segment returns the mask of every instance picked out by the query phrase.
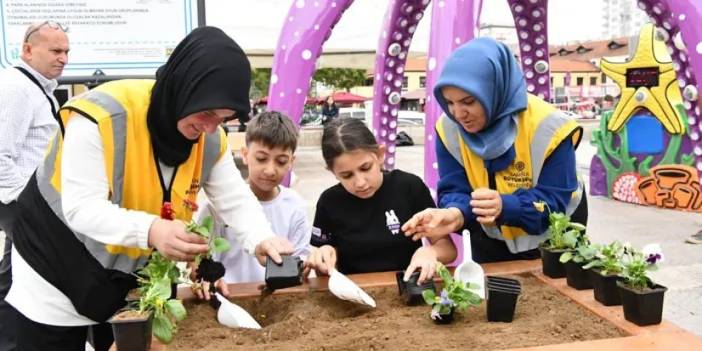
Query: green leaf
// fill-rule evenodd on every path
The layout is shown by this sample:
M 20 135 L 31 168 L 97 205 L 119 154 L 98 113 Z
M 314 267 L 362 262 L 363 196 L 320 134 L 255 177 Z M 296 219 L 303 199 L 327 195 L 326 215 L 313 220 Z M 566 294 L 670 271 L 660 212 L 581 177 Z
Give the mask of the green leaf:
M 162 300 L 166 300 L 170 298 L 171 292 L 171 280 L 167 277 L 163 277 L 165 278 L 158 279 L 154 281 L 149 293 L 153 296 L 160 298 Z
M 435 303 L 436 297 L 434 290 L 427 289 L 422 291 L 422 295 L 425 301 L 428 305 L 432 305 Z
M 570 227 L 576 229 L 580 231 L 584 231 L 586 228 L 585 226 L 579 223 L 574 222 L 570 222 Z
M 212 233 L 213 231 L 214 222 L 212 216 L 206 216 L 208 217 L 204 218 L 200 224 L 200 226 L 206 228 L 208 232 L 208 233 Z
M 197 234 L 203 237 L 208 238 L 209 238 L 210 234 L 210 232 L 205 227 L 201 226 L 196 226 L 198 227 L 193 228 L 192 232 Z
M 560 256 L 559 260 L 561 263 L 565 263 L 569 261 L 573 258 L 573 253 L 570 251 L 566 251 Z
M 225 238 L 221 237 L 218 237 L 214 239 L 213 244 L 213 249 L 214 253 L 219 253 L 224 252 L 230 249 L 230 243 Z
M 167 344 L 172 341 L 173 334 L 175 327 L 168 317 L 161 315 L 159 316 L 154 316 L 153 323 L 153 334 L 162 342 Z
M 171 299 L 166 302 L 165 307 L 169 314 L 174 317 L 176 321 L 181 321 L 186 317 L 187 313 L 181 301 L 175 299 Z

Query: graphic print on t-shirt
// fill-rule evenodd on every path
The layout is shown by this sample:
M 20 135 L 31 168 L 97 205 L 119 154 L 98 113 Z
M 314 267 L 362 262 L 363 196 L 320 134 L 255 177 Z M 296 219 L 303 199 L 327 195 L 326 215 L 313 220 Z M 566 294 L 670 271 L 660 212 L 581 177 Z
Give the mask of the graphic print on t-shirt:
M 392 209 L 388 211 L 385 211 L 386 220 L 386 224 L 388 228 L 392 233 L 394 235 L 398 234 L 400 229 L 400 222 L 398 218 L 393 209 Z

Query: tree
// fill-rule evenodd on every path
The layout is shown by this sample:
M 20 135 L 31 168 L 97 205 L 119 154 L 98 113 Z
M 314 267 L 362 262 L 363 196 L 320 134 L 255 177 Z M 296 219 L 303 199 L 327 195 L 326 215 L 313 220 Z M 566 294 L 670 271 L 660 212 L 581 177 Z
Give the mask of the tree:
M 252 83 L 249 95 L 251 99 L 256 100 L 262 98 L 268 94 L 271 76 L 271 68 L 258 68 L 252 70 Z
M 352 87 L 364 85 L 366 81 L 366 71 L 362 69 L 334 68 L 323 68 L 316 71 L 313 77 L 313 80 L 321 83 L 326 86 L 333 87 L 337 89 L 343 89 L 348 92 Z

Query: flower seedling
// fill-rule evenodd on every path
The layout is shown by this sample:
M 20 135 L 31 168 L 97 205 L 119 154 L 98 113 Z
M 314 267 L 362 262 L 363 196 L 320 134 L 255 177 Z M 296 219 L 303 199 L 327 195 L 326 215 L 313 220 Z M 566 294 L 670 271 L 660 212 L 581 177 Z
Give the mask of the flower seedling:
M 594 268 L 599 270 L 601 275 L 620 274 L 623 270 L 622 258 L 627 248 L 618 241 L 615 241 L 607 245 L 594 244 L 596 251 L 593 259 L 582 268 L 587 269 Z
M 559 212 L 552 212 L 545 202 L 541 201 L 533 203 L 535 209 L 540 212 L 547 210 L 549 211 L 549 225 L 548 229 L 549 235 L 547 239 L 544 243 L 544 247 L 551 250 L 573 249 L 587 242 L 587 238 L 584 234 L 585 226 L 579 223 L 571 222 L 570 217 L 563 213 Z
M 634 289 L 644 290 L 652 285 L 652 281 L 648 276 L 648 272 L 657 270 L 658 264 L 663 262 L 664 258 L 661 247 L 657 244 L 648 244 L 640 251 L 630 249 L 622 258 L 623 271 L 620 276 L 623 278 L 623 283 L 627 286 Z
M 453 309 L 464 310 L 472 306 L 478 306 L 482 301 L 479 295 L 472 290 L 481 288 L 477 284 L 469 283 L 465 283 L 459 280 L 455 280 L 444 265 L 438 263 L 437 271 L 442 281 L 442 290 L 437 297 L 435 291 L 430 289 L 424 290 L 422 294 L 424 299 L 427 304 L 432 306 L 431 317 L 434 320 L 441 319 L 441 316 L 450 314 Z
M 597 244 L 589 244 L 589 239 L 583 234 L 584 239 L 579 243 L 581 244 L 571 251 L 567 251 L 562 254 L 559 259 L 561 263 L 565 263 L 571 261 L 581 265 L 588 263 L 595 258 L 595 254 L 597 253 Z
M 205 281 L 212 282 L 216 281 L 224 276 L 225 270 L 222 264 L 211 259 L 212 255 L 216 253 L 220 253 L 229 250 L 230 244 L 225 238 L 213 234 L 213 220 L 211 216 L 208 216 L 199 223 L 192 221 L 186 227 L 187 231 L 201 236 L 207 239 L 209 248 L 207 253 L 196 256 L 195 263 L 198 267 L 196 272 L 197 278 Z M 214 284 L 211 284 L 211 290 L 214 289 Z
M 138 310 L 140 313 L 149 312 L 153 313 L 153 334 L 161 341 L 165 343 L 170 343 L 177 328 L 177 323 L 185 318 L 187 313 L 181 301 L 176 299 L 171 299 L 171 280 L 166 276 L 159 278 L 153 278 L 146 280 L 142 280 L 143 285 L 140 287 L 141 295 L 138 301 Z

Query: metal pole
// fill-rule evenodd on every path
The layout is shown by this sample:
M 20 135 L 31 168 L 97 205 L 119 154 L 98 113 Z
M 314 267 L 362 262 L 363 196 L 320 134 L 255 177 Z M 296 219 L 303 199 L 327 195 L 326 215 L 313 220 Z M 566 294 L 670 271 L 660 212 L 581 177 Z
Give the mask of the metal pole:
M 205 0 L 197 0 L 198 18 L 198 27 L 202 27 L 206 26 L 206 15 Z

